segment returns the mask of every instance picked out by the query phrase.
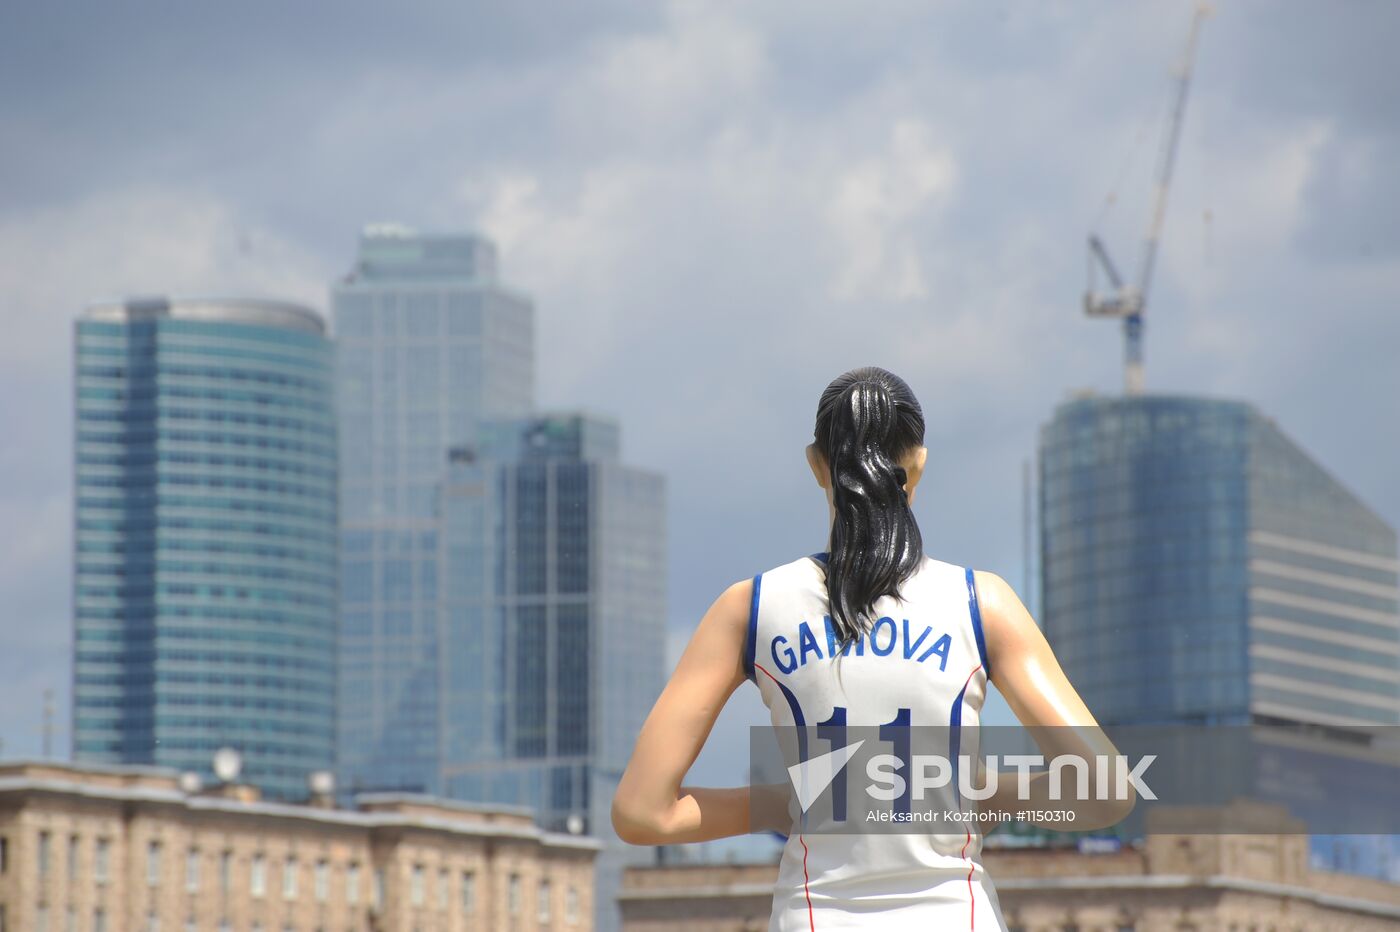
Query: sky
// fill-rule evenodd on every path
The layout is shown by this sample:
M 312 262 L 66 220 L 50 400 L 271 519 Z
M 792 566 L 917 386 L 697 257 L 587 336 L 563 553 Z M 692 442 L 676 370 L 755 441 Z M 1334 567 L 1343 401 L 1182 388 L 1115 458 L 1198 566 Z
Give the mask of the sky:
M 852 366 L 881 365 L 905 377 L 925 408 L 929 464 L 914 505 L 931 556 L 1000 573 L 1035 607 L 1022 559 L 1022 469 L 1055 405 L 1074 390 L 1121 391 L 1121 328 L 1082 314 L 1087 232 L 1099 229 L 1121 267 L 1135 269 L 1148 216 L 1155 154 L 1192 8 L 1186 1 L 1036 3 L 795 0 L 552 3 L 0 3 L 0 527 L 0 737 L 5 755 L 39 753 L 43 689 L 55 690 L 54 749 L 67 751 L 72 566 L 72 321 L 87 302 L 134 294 L 230 293 L 298 299 L 326 312 L 328 282 L 348 270 L 364 223 L 395 220 L 430 231 L 479 230 L 499 243 L 505 279 L 536 302 L 539 406 L 598 410 L 621 420 L 625 459 L 668 477 L 669 638 L 673 660 L 706 607 L 729 583 L 823 547 L 827 507 L 802 458 L 821 389 Z M 1400 434 L 1390 428 L 1400 387 L 1400 224 L 1400 125 L 1391 60 L 1400 7 L 1378 0 L 1331 3 L 1222 1 L 1204 27 L 1145 333 L 1148 390 L 1251 400 L 1392 525 L 1400 521 Z M 743 779 L 733 752 L 763 710 L 747 687 L 725 713 L 695 773 L 724 783 Z

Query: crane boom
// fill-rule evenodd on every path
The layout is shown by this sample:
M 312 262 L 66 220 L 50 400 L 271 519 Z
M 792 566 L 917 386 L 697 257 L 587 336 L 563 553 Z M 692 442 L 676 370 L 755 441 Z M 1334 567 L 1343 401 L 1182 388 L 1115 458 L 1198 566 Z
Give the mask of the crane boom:
M 1165 220 L 1167 203 L 1186 106 L 1202 21 L 1212 12 L 1209 3 L 1197 3 L 1183 55 L 1175 73 L 1177 81 L 1173 107 L 1162 138 L 1155 182 L 1155 201 L 1143 246 L 1140 267 L 1134 284 L 1124 283 L 1100 238 L 1095 233 L 1089 236 L 1091 282 L 1084 300 L 1085 312 L 1091 316 L 1119 317 L 1123 319 L 1125 355 L 1125 390 L 1127 394 L 1140 394 L 1143 388 L 1142 343 L 1143 317 Z M 1095 259 L 1104 270 L 1112 287 L 1112 293 L 1101 295 L 1093 290 L 1092 270 Z
M 1138 289 L 1145 306 L 1165 219 L 1167 202 L 1191 80 L 1201 24 L 1211 10 L 1207 4 L 1198 4 L 1191 25 L 1184 54 L 1177 71 L 1177 87 L 1172 114 L 1163 140 L 1160 154 L 1155 205 L 1145 242 Z

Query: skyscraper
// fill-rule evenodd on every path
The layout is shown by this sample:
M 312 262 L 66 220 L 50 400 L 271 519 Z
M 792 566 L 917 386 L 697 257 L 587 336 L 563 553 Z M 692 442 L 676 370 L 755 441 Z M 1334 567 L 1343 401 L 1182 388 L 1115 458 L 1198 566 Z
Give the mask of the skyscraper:
M 1182 396 L 1081 397 L 1059 405 L 1040 437 L 1042 623 L 1064 669 L 1100 723 L 1121 725 L 1279 725 L 1309 728 L 1312 753 L 1286 763 L 1301 785 L 1323 785 L 1357 769 L 1345 760 L 1368 727 L 1400 724 L 1400 610 L 1396 532 L 1249 403 Z M 1326 835 L 1338 809 L 1304 797 L 1289 800 L 1314 827 L 1313 859 L 1319 865 L 1387 877 L 1400 846 L 1386 836 Z M 1255 762 L 1256 769 L 1217 781 L 1219 792 L 1253 794 L 1268 781 L 1269 766 Z
M 444 700 L 437 501 L 451 444 L 473 437 L 482 415 L 524 415 L 533 404 L 533 308 L 528 300 L 499 284 L 494 245 L 474 235 L 425 235 L 397 226 L 371 226 L 362 233 L 355 269 L 333 287 L 342 470 L 341 507 L 342 570 L 338 766 L 344 789 L 398 789 L 440 793 Z
M 547 830 L 588 832 L 609 841 L 598 861 L 598 928 L 616 928 L 615 898 L 623 864 L 649 854 L 621 844 L 611 832 L 609 813 L 612 797 L 638 731 L 662 687 L 665 673 L 665 520 L 663 476 L 620 462 L 620 430 L 614 421 L 579 413 L 559 413 L 484 422 L 476 443 L 455 448 L 443 497 L 444 613 L 447 700 L 454 712 L 446 724 L 446 793 L 457 798 L 532 806 Z
M 299 305 L 249 299 L 157 299 L 93 305 L 76 322 L 75 555 L 73 704 L 73 753 L 78 760 L 166 765 L 210 775 L 212 753 L 228 744 L 242 751 L 245 777 L 273 798 L 304 796 L 306 773 L 331 766 L 333 754 L 336 569 L 336 448 L 330 347 L 321 317 Z
M 1265 417 L 1248 403 L 1179 396 L 1081 397 L 1061 404 L 1042 431 L 1040 453 L 1044 628 L 1064 669 L 1100 722 L 1122 724 L 1301 722 L 1333 726 L 1400 723 L 1400 624 L 1396 532 Z

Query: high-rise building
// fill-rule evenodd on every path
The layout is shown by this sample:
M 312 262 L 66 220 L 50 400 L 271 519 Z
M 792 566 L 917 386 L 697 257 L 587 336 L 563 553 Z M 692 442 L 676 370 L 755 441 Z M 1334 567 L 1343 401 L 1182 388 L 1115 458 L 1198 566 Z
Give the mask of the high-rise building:
M 498 282 L 494 245 L 475 235 L 425 235 L 397 226 L 371 226 L 363 231 L 354 270 L 333 286 L 341 460 L 341 550 L 342 568 L 338 766 L 343 788 L 440 793 L 444 720 L 461 712 L 447 707 L 440 592 L 437 502 L 451 444 L 473 437 L 482 415 L 523 415 L 533 404 L 533 309 L 529 301 Z
M 247 779 L 273 799 L 304 796 L 306 774 L 333 763 L 336 615 L 336 442 L 332 395 L 332 354 L 321 317 L 298 305 L 252 299 L 156 299 L 93 305 L 76 322 L 75 551 L 73 701 L 73 754 L 82 761 L 161 765 L 208 774 L 214 750 L 228 744 L 242 751 Z
M 1400 724 L 1400 623 L 1396 532 L 1254 407 L 1244 402 L 1180 396 L 1077 397 L 1060 405 L 1040 435 L 1042 622 L 1063 668 L 1099 721 L 1116 724 L 1295 722 L 1328 726 Z
M 1042 616 L 1046 634 L 1066 673 L 1100 723 L 1122 725 L 1279 725 L 1309 729 L 1312 752 L 1289 762 L 1298 785 L 1328 785 L 1363 803 L 1385 783 L 1342 791 L 1332 782 L 1357 770 L 1344 756 L 1376 726 L 1400 725 L 1400 621 L 1396 532 L 1253 406 L 1245 402 L 1181 396 L 1078 397 L 1060 405 L 1040 436 Z M 1289 798 L 1314 828 L 1312 856 L 1319 866 L 1389 877 L 1400 840 L 1381 835 L 1326 835 L 1340 809 L 1303 796 Z M 1256 763 L 1215 787 L 1221 793 L 1253 794 L 1269 782 L 1267 764 Z
M 620 843 L 612 832 L 609 815 L 612 797 L 641 725 L 660 692 L 665 674 L 665 521 L 663 476 L 621 463 L 619 429 L 615 421 L 568 412 L 485 422 L 476 444 L 455 448 L 443 497 L 444 597 L 448 702 L 454 711 L 445 729 L 445 791 L 454 798 L 530 806 L 546 829 L 580 831 L 608 840 L 598 862 L 598 928 L 617 928 L 615 900 L 623 865 L 651 855 Z

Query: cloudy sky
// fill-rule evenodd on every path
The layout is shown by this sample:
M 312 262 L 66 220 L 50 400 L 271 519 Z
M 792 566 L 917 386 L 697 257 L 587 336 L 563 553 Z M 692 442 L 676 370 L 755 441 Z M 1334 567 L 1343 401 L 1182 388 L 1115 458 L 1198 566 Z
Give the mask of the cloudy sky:
M 1039 427 L 1070 389 L 1120 390 L 1120 328 L 1082 316 L 1086 232 L 1097 223 L 1123 266 L 1135 266 L 1170 80 L 1192 12 L 1185 0 L 1126 4 L 793 0 L 414 5 L 410 3 L 28 4 L 0 5 L 0 586 L 0 733 L 6 754 L 38 752 L 43 688 L 56 690 L 56 747 L 66 749 L 71 556 L 71 325 L 85 302 L 133 293 L 226 291 L 298 298 L 324 309 L 328 281 L 348 268 L 361 225 L 391 219 L 432 230 L 478 228 L 500 242 L 506 277 L 538 302 L 538 396 L 543 407 L 583 405 L 621 418 L 626 458 L 669 476 L 672 650 L 727 583 L 821 547 L 826 507 L 801 458 L 820 389 L 845 368 L 877 363 L 906 376 L 926 408 L 931 464 L 915 505 L 932 555 L 997 571 L 1021 588 L 1021 471 Z M 1150 389 L 1251 399 L 1392 524 L 1400 520 L 1394 404 L 1399 395 L 1400 183 L 1382 167 L 1400 163 L 1392 49 L 1400 8 L 1381 1 L 1337 4 L 1225 0 L 1205 26 L 1145 341 Z M 746 690 L 716 733 L 736 742 L 758 706 Z M 706 777 L 737 780 L 732 761 L 705 755 Z

